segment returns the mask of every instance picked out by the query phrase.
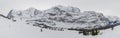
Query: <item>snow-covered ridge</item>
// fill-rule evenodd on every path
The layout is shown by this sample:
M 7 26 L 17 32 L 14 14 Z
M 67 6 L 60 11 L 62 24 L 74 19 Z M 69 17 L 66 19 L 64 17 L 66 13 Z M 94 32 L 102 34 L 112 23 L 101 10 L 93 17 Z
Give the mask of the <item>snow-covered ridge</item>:
M 92 29 L 104 27 L 110 25 L 115 25 L 119 23 L 120 23 L 120 19 L 119 18 L 114 16 L 114 17 L 109 16 L 109 17 L 104 16 L 102 13 L 98 13 L 94 11 L 87 11 L 81 12 L 79 8 L 74 7 L 64 6 L 58 5 L 60 6 L 55 6 L 49 9 L 41 11 L 42 10 L 38 10 L 34 8 L 30 8 L 22 11 L 20 9 L 19 11 L 11 10 L 7 16 L 8 18 L 16 20 L 25 20 L 26 22 L 34 24 L 34 25 L 37 24 L 38 26 L 43 28 L 43 26 L 38 25 L 40 24 L 44 24 L 48 26 L 55 27 L 70 28 L 85 29 Z

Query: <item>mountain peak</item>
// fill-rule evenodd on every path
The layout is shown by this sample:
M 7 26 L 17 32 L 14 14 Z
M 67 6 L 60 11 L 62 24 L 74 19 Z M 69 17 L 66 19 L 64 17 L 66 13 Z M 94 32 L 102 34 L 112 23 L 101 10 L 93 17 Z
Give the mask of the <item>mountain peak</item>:
M 59 6 L 55 6 L 50 9 L 60 10 L 68 12 L 79 13 L 80 11 L 80 9 L 76 7 L 67 6 L 57 5 Z
M 37 10 L 37 9 L 33 7 L 29 7 L 31 8 L 25 9 L 30 11 L 33 10 Z

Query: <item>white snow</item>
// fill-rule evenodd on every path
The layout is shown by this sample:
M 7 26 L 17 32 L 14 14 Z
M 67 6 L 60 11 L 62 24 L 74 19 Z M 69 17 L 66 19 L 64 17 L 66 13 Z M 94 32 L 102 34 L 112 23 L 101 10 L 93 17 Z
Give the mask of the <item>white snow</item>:
M 51 30 L 43 29 L 43 32 L 40 32 L 40 28 L 32 26 L 32 25 L 25 24 L 25 22 L 24 21 L 18 22 L 13 22 L 7 19 L 1 18 L 0 21 L 0 38 L 119 38 L 120 33 L 119 35 L 120 29 L 119 27 L 120 27 L 120 26 L 118 26 L 114 28 L 114 30 L 109 29 L 107 30 L 102 30 L 101 33 L 103 34 L 95 36 L 90 36 L 92 35 L 85 36 L 81 34 L 77 34 L 79 33 L 76 31 L 67 31 L 69 30 L 63 31 L 57 31 Z

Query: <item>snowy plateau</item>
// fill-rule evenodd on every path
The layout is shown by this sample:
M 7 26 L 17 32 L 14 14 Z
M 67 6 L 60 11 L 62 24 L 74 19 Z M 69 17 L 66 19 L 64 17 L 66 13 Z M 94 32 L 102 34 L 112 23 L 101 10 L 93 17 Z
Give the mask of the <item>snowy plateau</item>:
M 120 32 L 119 28 L 120 26 L 118 26 L 120 23 L 120 18 L 116 16 L 106 16 L 101 13 L 93 11 L 86 11 L 80 12 L 82 11 L 78 8 L 77 7 L 65 6 L 58 5 L 46 10 L 41 10 L 43 11 L 33 8 L 29 8 L 25 10 L 10 10 L 10 11 L 7 16 L 5 16 L 1 14 L 0 17 L 0 38 L 110 38 L 119 37 L 119 35 L 116 35 Z M 108 29 L 111 28 L 113 29 L 113 26 L 114 28 L 115 26 L 114 30 L 112 30 Z M 112 36 L 115 35 L 114 37 L 109 37 Z M 100 33 L 95 33 L 95 32 L 99 32 Z M 116 25 L 118 27 L 115 27 Z

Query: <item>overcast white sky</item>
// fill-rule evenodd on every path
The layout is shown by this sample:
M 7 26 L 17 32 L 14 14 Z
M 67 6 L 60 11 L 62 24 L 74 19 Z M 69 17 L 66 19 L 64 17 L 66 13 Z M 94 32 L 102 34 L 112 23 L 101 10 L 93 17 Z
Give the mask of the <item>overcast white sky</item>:
M 21 10 L 26 9 L 32 7 L 33 7 L 40 10 L 44 10 L 49 8 L 53 6 L 60 5 L 67 6 L 71 6 L 80 8 L 82 11 L 87 10 L 96 11 L 103 12 L 105 14 L 110 15 L 114 15 L 119 16 L 120 12 L 119 14 L 120 10 L 119 12 L 120 8 L 120 0 L 0 0 L 0 13 L 5 14 L 6 14 L 10 11 L 8 10 L 15 9 L 19 10 L 23 9 Z

